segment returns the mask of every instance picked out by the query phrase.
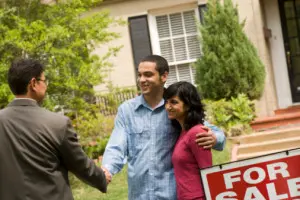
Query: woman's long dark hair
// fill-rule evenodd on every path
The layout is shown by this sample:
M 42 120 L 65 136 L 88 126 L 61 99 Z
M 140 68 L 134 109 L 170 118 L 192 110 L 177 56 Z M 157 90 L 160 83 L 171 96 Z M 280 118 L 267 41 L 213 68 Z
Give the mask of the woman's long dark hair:
M 179 96 L 178 97 L 185 105 L 188 108 L 186 117 L 184 121 L 184 129 L 187 130 L 198 124 L 203 124 L 205 115 L 204 112 L 204 107 L 202 103 L 199 95 L 195 86 L 188 82 L 184 81 L 180 81 L 169 86 L 164 92 L 164 99 L 167 100 L 175 96 Z M 171 123 L 177 127 L 178 127 L 178 121 L 176 124 L 173 119 Z

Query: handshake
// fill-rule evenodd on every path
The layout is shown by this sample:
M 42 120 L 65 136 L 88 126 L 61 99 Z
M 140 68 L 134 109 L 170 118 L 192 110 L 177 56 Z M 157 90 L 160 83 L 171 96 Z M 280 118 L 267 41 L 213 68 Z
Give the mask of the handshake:
M 106 179 L 107 186 L 111 181 L 112 179 L 112 175 L 111 174 L 105 167 L 101 166 L 101 168 L 103 171 L 105 175 Z

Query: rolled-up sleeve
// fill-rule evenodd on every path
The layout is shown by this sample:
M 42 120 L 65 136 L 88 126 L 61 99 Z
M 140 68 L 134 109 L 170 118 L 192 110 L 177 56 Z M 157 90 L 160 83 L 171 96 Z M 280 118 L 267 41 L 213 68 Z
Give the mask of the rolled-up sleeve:
M 213 147 L 214 150 L 222 151 L 224 149 L 226 141 L 226 138 L 224 132 L 216 126 L 209 123 L 210 122 L 205 121 L 204 124 L 206 127 L 210 128 L 215 135 L 216 137 L 216 141 L 217 139 L 216 143 Z
M 107 145 L 103 156 L 102 166 L 103 166 L 113 175 L 119 172 L 123 167 L 125 163 L 124 161 L 127 156 L 127 135 L 125 127 L 125 122 L 122 107 L 119 107 L 117 115 L 115 119 L 115 121 L 114 128 Z

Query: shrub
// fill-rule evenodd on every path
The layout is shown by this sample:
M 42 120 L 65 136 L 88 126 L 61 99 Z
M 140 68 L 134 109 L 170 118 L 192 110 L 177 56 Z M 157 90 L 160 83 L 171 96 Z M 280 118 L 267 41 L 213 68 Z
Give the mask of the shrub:
M 250 101 L 245 94 L 239 94 L 237 98 L 233 98 L 233 97 L 229 100 L 222 99 L 217 101 L 208 100 L 204 100 L 206 107 L 206 112 L 207 120 L 217 126 L 223 129 L 227 136 L 235 136 L 239 135 L 243 133 L 247 133 L 251 131 L 250 123 L 255 117 L 255 109 L 253 101 Z
M 73 120 L 73 124 L 80 137 L 80 142 L 82 145 L 84 150 L 90 158 L 98 159 L 104 152 L 107 143 L 114 126 L 114 115 L 117 111 L 117 107 L 124 101 L 128 99 L 133 98 L 137 93 L 135 89 L 125 89 L 113 88 L 111 85 L 110 92 L 106 94 L 102 94 L 98 96 L 98 100 L 97 105 L 90 106 L 88 109 L 82 110 L 78 112 L 68 114 Z
M 82 111 L 78 112 L 77 117 L 73 120 L 73 124 L 79 136 L 80 142 L 88 156 L 95 159 L 102 155 L 104 151 L 110 135 L 112 131 L 114 124 L 114 116 L 105 116 L 96 109 L 93 111 Z
M 224 0 L 224 5 L 221 4 L 220 0 L 209 0 L 207 10 L 204 16 L 204 24 L 200 26 L 203 55 L 196 63 L 196 82 L 201 93 L 205 98 L 214 100 L 229 99 L 232 97 L 237 97 L 239 93 L 244 93 L 251 99 L 256 99 L 260 98 L 264 87 L 265 69 L 259 57 L 255 48 L 243 31 L 244 22 L 240 24 L 237 7 L 233 5 L 232 0 Z

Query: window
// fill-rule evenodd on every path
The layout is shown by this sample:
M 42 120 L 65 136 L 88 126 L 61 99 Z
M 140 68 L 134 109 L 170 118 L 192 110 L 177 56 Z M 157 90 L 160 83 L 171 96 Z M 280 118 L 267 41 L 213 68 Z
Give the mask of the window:
M 199 16 L 197 8 L 196 10 L 191 10 L 162 15 L 152 16 L 149 20 L 152 26 L 150 24 L 150 30 L 152 27 L 151 35 L 153 51 L 154 54 L 158 54 L 166 58 L 169 63 L 170 67 L 169 77 L 166 86 L 178 81 L 188 81 L 194 83 L 195 69 L 191 66 L 201 54 L 200 45 L 198 38 L 198 33 L 196 21 L 196 17 Z

